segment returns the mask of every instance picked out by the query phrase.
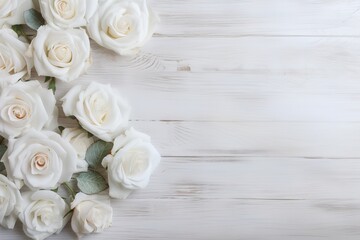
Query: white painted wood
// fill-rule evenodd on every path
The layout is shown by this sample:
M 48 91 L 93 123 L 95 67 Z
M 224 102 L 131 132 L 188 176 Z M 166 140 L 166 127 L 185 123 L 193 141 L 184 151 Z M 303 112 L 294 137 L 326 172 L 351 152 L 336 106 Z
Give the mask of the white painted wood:
M 228 0 L 224 1 L 214 0 L 196 0 L 192 1 L 176 0 L 171 1 L 165 0 L 153 0 L 153 4 L 160 14 L 162 21 L 159 31 L 159 36 L 184 36 L 188 37 L 199 36 L 205 37 L 228 36 L 267 35 L 285 35 L 296 36 L 303 35 L 307 36 L 312 35 L 351 36 L 359 36 L 360 31 L 359 27 L 360 17 L 360 4 L 358 0 L 258 0 Z
M 358 239 L 360 230 L 360 0 L 190 0 L 152 0 L 162 19 L 155 36 L 138 56 L 127 58 L 118 56 L 92 43 L 94 63 L 88 74 L 80 78 L 78 82 L 96 81 L 110 83 L 128 98 L 133 108 L 132 125 L 149 134 L 164 157 L 148 188 L 137 192 L 124 201 L 113 201 L 114 213 L 113 227 L 101 235 L 90 236 L 85 239 L 235 239 L 285 239 Z M 0 240 L 24 239 L 20 225 L 15 231 L 0 230 Z M 49 239 L 75 239 L 69 228 L 62 233 Z M 63 95 L 70 85 L 58 84 L 58 96 Z M 63 124 L 74 124 L 67 120 Z

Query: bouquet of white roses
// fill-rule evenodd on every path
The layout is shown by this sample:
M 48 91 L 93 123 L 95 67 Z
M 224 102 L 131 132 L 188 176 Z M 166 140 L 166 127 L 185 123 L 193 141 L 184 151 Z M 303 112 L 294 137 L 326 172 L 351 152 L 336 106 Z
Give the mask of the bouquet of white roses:
M 18 219 L 22 222 L 25 234 L 32 239 L 44 239 L 55 233 L 59 233 L 70 220 L 72 229 L 80 237 L 86 234 L 101 232 L 111 225 L 113 212 L 110 203 L 110 198 L 125 199 L 132 191 L 146 187 L 154 170 L 160 162 L 160 155 L 151 143 L 150 137 L 129 126 L 130 108 L 128 104 L 111 86 L 93 82 L 89 84 L 74 85 L 61 99 L 55 99 L 56 80 L 70 82 L 86 72 L 91 63 L 91 51 L 89 37 L 102 46 L 108 48 L 121 55 L 135 54 L 153 34 L 154 25 L 159 20 L 144 0 L 5 0 L 0 3 L 0 185 L 0 225 L 11 230 Z M 63 113 L 77 125 L 70 127 L 60 126 L 58 122 L 58 107 L 62 108 Z M 45 76 L 48 90 L 40 80 L 31 80 L 31 71 L 34 66 L 39 76 Z

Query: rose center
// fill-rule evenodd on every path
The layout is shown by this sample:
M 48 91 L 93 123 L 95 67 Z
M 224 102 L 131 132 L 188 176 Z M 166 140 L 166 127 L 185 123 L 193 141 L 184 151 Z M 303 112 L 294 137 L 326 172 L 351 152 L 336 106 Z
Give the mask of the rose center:
M 13 115 L 17 118 L 20 119 L 21 119 L 25 118 L 27 114 L 26 109 L 22 106 L 15 106 L 12 110 Z
M 19 103 L 18 103 L 10 106 L 8 110 L 8 114 L 10 118 L 11 119 L 15 121 L 20 120 L 26 119 L 30 117 L 30 108 L 24 103 L 25 104 Z
M 49 158 L 47 154 L 39 152 L 34 155 L 32 159 L 32 164 L 34 168 L 40 171 L 46 169 L 49 163 Z
M 51 63 L 55 66 L 60 67 L 65 67 L 72 63 L 73 55 L 70 47 L 66 44 L 59 43 L 54 45 L 48 50 L 48 57 Z
M 121 38 L 126 36 L 130 33 L 131 29 L 131 22 L 129 18 L 125 15 L 116 18 L 114 24 L 108 27 L 107 31 L 108 35 L 114 38 Z
M 65 19 L 71 19 L 75 14 L 75 10 L 72 5 L 72 2 L 69 0 L 56 0 L 54 3 L 54 7 L 58 15 L 59 15 Z
M 140 149 L 139 150 L 135 149 L 129 151 L 124 154 L 122 163 L 122 167 L 125 173 L 129 176 L 134 176 L 142 173 L 147 169 L 148 165 L 148 157 L 146 152 Z

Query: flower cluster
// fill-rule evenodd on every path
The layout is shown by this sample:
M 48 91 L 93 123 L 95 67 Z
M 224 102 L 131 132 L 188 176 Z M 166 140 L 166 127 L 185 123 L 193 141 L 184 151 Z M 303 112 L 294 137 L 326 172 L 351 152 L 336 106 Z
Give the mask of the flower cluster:
M 3 0 L 0 4 L 0 198 L 0 226 L 13 229 L 18 219 L 23 225 L 24 234 L 33 239 L 41 240 L 61 231 L 69 221 L 77 236 L 101 232 L 112 224 L 113 210 L 110 203 L 111 198 L 126 199 L 132 191 L 145 188 L 148 184 L 151 176 L 160 161 L 160 155 L 152 144 L 149 136 L 136 130 L 129 125 L 130 107 L 126 100 L 110 86 L 95 82 L 74 85 L 61 99 L 55 99 L 55 79 L 67 82 L 75 80 L 87 70 L 91 63 L 91 50 L 89 37 L 99 44 L 121 55 L 135 54 L 151 36 L 155 25 L 158 19 L 145 0 Z M 38 76 L 44 76 L 49 88 L 44 88 L 45 82 L 31 78 L 31 71 L 34 66 Z M 74 124 L 66 127 L 60 126 L 61 118 L 69 118 Z M 26 33 L 28 27 L 36 31 Z M 59 112 L 63 112 L 63 116 L 59 119 Z

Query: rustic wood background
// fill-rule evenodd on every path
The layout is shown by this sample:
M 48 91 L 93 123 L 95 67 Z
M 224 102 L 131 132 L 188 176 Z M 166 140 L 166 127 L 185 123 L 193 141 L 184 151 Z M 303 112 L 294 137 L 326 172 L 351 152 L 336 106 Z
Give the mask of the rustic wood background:
M 88 74 L 78 81 L 98 81 L 111 84 L 126 96 L 133 107 L 133 125 L 152 136 L 154 143 L 163 155 L 163 159 L 148 188 L 137 192 L 125 201 L 113 201 L 115 215 L 112 228 L 100 235 L 89 236 L 85 239 L 201 239 L 205 240 L 232 239 L 359 239 L 360 227 L 360 0 L 153 0 L 152 4 L 161 17 L 162 21 L 154 37 L 137 57 L 123 58 L 93 44 L 94 63 Z M 17 231 L 1 230 L 0 239 L 24 239 L 19 226 Z M 75 239 L 75 235 L 68 229 L 61 234 L 50 239 Z M 62 95 L 69 86 L 61 85 L 57 94 Z

